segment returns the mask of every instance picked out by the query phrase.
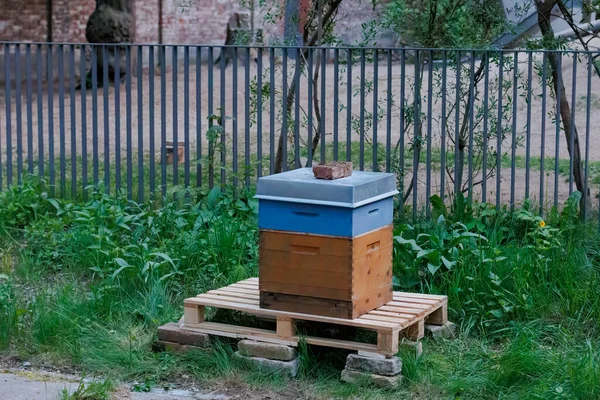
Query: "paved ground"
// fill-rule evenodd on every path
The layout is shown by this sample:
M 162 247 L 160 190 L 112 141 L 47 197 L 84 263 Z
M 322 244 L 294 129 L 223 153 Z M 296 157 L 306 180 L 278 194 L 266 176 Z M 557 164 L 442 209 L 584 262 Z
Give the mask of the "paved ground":
M 60 394 L 65 388 L 72 392 L 76 390 L 79 384 L 78 377 L 45 372 L 16 371 L 12 371 L 7 373 L 0 373 L 0 400 L 52 400 L 59 399 Z M 160 389 L 147 393 L 131 392 L 127 387 L 122 387 L 113 394 L 113 400 L 224 400 L 232 398 L 223 394 L 213 393 L 205 394 L 192 392 L 187 390 L 173 390 L 167 393 Z

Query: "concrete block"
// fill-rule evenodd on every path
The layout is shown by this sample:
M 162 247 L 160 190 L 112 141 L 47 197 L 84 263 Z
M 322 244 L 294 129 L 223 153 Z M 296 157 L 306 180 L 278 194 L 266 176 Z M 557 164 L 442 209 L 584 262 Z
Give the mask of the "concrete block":
M 348 383 L 359 383 L 363 382 L 375 385 L 376 386 L 387 389 L 395 389 L 399 387 L 401 383 L 402 379 L 402 375 L 390 376 L 386 376 L 356 371 L 352 370 L 344 369 L 341 374 L 341 381 Z
M 425 327 L 426 333 L 432 336 L 434 340 L 445 339 L 450 339 L 454 338 L 455 333 L 456 329 L 456 325 L 448 320 L 444 325 L 430 325 L 426 324 Z
M 208 334 L 197 332 L 183 328 L 176 323 L 168 323 L 158 328 L 158 339 L 164 342 L 177 343 L 183 345 L 202 347 L 207 347 L 210 343 L 210 338 Z
M 299 358 L 290 361 L 286 361 L 274 360 L 258 357 L 249 357 L 241 355 L 239 352 L 235 352 L 233 356 L 237 358 L 245 361 L 255 365 L 260 369 L 287 374 L 292 377 L 294 377 L 297 375 L 299 364 Z
M 399 357 L 396 356 L 387 358 L 369 357 L 357 354 L 349 354 L 346 363 L 345 367 L 347 370 L 351 370 L 386 376 L 394 376 L 400 374 L 402 369 L 402 363 Z
M 332 180 L 346 177 L 352 175 L 352 171 L 353 165 L 351 162 L 333 162 L 331 163 L 314 165 L 312 169 L 315 177 L 319 179 Z
M 297 357 L 297 353 L 295 348 L 289 346 L 260 342 L 249 340 L 241 340 L 238 344 L 238 348 L 240 355 L 250 357 L 259 357 L 267 359 L 285 361 L 291 361 Z

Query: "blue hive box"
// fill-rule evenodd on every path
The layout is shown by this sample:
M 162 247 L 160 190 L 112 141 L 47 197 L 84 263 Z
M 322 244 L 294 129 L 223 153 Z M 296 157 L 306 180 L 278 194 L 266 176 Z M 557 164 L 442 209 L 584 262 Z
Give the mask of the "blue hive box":
M 315 178 L 311 168 L 302 168 L 261 178 L 258 180 L 256 197 L 259 201 L 259 228 L 263 229 L 345 237 L 353 237 L 391 224 L 393 217 L 393 196 L 397 194 L 395 174 L 388 173 L 354 171 L 351 176 L 334 180 L 324 180 Z

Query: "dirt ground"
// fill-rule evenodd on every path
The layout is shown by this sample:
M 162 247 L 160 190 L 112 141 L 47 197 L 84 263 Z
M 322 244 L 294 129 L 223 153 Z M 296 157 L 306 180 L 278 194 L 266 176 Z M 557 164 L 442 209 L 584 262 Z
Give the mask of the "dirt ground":
M 247 74 L 241 61 L 236 74 L 231 64 L 222 75 L 219 66 L 190 65 L 187 72 L 182 66 L 175 71 L 170 67 L 165 70 L 163 86 L 159 70 L 151 77 L 147 70 L 140 78 L 132 76 L 130 93 L 127 82 L 121 82 L 119 92 L 112 86 L 98 89 L 97 93 L 76 91 L 71 98 L 71 89 L 67 81 L 62 94 L 58 85 L 51 89 L 43 87 L 39 98 L 36 84 L 32 84 L 32 97 L 28 98 L 26 84 L 22 86 L 21 101 L 17 101 L 15 86 L 11 88 L 10 105 L 6 104 L 6 94 L 0 95 L 0 161 L 5 169 L 8 157 L 8 144 L 12 149 L 11 159 L 14 163 L 21 148 L 25 158 L 42 150 L 47 160 L 51 142 L 55 157 L 63 153 L 66 157 L 97 152 L 100 158 L 107 150 L 113 158 L 118 146 L 124 159 L 130 141 L 130 150 L 135 154 L 140 148 L 148 154 L 153 144 L 155 154 L 159 154 L 163 135 L 168 140 L 188 141 L 193 159 L 199 147 L 204 158 L 207 154 L 208 117 L 216 114 L 225 116 L 226 158 L 231 161 L 234 146 L 242 159 L 247 142 L 251 154 L 261 146 L 264 154 L 268 154 L 271 144 L 275 145 L 283 124 L 281 110 L 284 96 L 282 66 L 277 65 L 273 89 L 269 85 L 269 57 L 262 59 L 263 107 L 262 122 L 257 121 L 256 89 L 246 92 L 247 85 L 256 88 L 257 64 L 251 63 Z M 337 130 L 339 143 L 348 141 L 348 125 L 351 129 L 349 139 L 356 142 L 360 138 L 362 116 L 364 123 L 364 134 L 367 141 L 394 148 L 402 140 L 406 149 L 411 147 L 414 136 L 414 128 L 401 135 L 400 98 L 403 85 L 408 104 L 412 103 L 414 92 L 414 66 L 406 64 L 404 74 L 399 63 L 392 64 L 389 77 L 387 61 L 379 61 L 379 67 L 354 65 L 352 69 L 352 84 L 349 89 L 346 66 L 340 65 L 337 74 L 333 63 L 325 67 L 325 97 L 323 113 L 327 144 L 333 141 L 333 132 Z M 567 146 L 561 131 L 557 137 L 552 115 L 547 114 L 556 108 L 549 90 L 546 94 L 545 116 L 541 97 L 542 89 L 534 70 L 529 87 L 526 54 L 519 57 L 517 84 L 516 120 L 502 121 L 510 130 L 502 142 L 502 152 L 509 154 L 514 145 L 518 157 L 529 153 L 531 157 L 554 157 L 558 145 L 560 159 L 568 158 Z M 598 128 L 600 119 L 600 79 L 592 75 L 590 82 L 590 95 L 587 88 L 588 70 L 584 60 L 579 59 L 575 68 L 576 84 L 574 96 L 572 91 L 573 59 L 565 55 L 562 65 L 566 92 L 571 103 L 580 137 L 582 155 L 592 161 L 600 161 L 600 144 Z M 446 113 L 442 112 L 443 103 L 437 95 L 442 85 L 439 69 L 431 81 L 431 105 L 429 97 L 429 72 L 425 70 L 421 93 L 422 102 L 421 111 L 426 114 L 422 133 L 431 137 L 431 146 L 434 151 L 441 147 L 442 114 L 446 114 L 446 130 L 454 130 L 456 114 L 452 107 L 456 77 L 448 72 L 446 80 Z M 299 132 L 300 143 L 306 147 L 308 110 L 313 108 L 306 77 L 299 81 L 299 108 L 292 111 L 292 117 L 301 121 Z M 491 67 L 489 73 L 489 129 L 493 130 L 492 119 L 496 111 L 498 69 Z M 525 198 L 525 170 L 515 169 L 515 200 Z M 510 198 L 512 187 L 509 170 L 501 173 L 501 198 Z M 569 186 L 560 175 L 557 196 L 560 203 L 568 196 Z M 539 194 L 539 171 L 531 171 L 530 192 Z M 372 114 L 376 94 L 378 119 L 376 139 L 373 131 Z M 544 178 L 553 182 L 544 189 L 548 198 L 554 198 L 553 172 Z M 475 132 L 483 130 L 483 114 L 477 114 L 473 125 Z M 513 71 L 505 71 L 503 77 L 505 85 L 514 79 Z M 288 85 L 293 81 L 293 65 L 287 65 Z M 491 152 L 495 151 L 497 140 L 492 137 L 488 146 Z M 496 186 L 493 177 L 493 184 L 488 185 L 489 194 L 495 196 Z M 294 126 L 291 124 L 288 148 L 292 148 Z M 514 95 L 510 87 L 503 97 L 503 101 Z M 420 185 L 426 185 L 428 180 L 419 173 Z M 483 93 L 485 89 L 483 80 L 475 89 Z M 348 104 L 350 104 L 352 121 L 348 124 Z M 590 115 L 586 117 L 588 96 L 590 100 Z M 518 143 L 511 139 L 513 125 Z M 438 190 L 431 179 L 431 192 Z M 482 108 L 484 103 L 475 103 L 476 110 Z M 527 95 L 527 87 L 531 88 L 531 100 Z M 450 150 L 453 145 L 448 137 L 447 145 Z M 350 90 L 351 102 L 346 101 Z M 360 93 L 364 82 L 364 96 Z M 274 93 L 272 105 L 270 93 Z M 313 112 L 313 124 L 317 123 Z M 463 106 L 459 116 L 462 120 Z

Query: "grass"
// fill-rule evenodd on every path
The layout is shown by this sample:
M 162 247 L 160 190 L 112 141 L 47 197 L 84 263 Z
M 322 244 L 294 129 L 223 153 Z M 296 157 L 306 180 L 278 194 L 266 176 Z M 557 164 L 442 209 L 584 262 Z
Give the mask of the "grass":
M 236 342 L 223 339 L 209 349 L 180 354 L 155 349 L 157 327 L 182 317 L 182 299 L 257 274 L 258 253 L 255 199 L 221 190 L 190 192 L 188 202 L 138 203 L 91 190 L 87 201 L 64 199 L 48 196 L 43 183 L 33 179 L 0 194 L 0 354 L 14 354 L 35 364 L 51 363 L 93 374 L 104 374 L 109 382 L 135 381 L 139 390 L 181 382 L 184 374 L 188 381 L 217 388 L 224 384 L 275 398 L 285 393 L 294 397 L 391 399 L 400 397 L 426 399 L 433 398 L 495 399 L 500 398 L 563 398 L 594 399 L 599 397 L 600 365 L 600 248 L 597 227 L 579 222 L 576 198 L 570 199 L 561 210 L 550 211 L 543 225 L 528 202 L 514 212 L 485 205 L 456 202 L 450 209 L 434 201 L 433 219 L 406 224 L 396 220 L 395 235 L 417 247 L 395 241 L 394 272 L 396 289 L 448 294 L 450 319 L 460 326 L 457 341 L 424 341 L 423 357 L 402 351 L 404 382 L 399 390 L 391 391 L 366 386 L 341 384 L 338 378 L 348 352 L 300 345 L 301 368 L 298 381 L 256 370 L 231 357 Z M 99 394 L 110 390 L 102 381 L 81 387 L 75 399 L 87 399 L 97 386 Z M 208 314 L 210 318 L 248 322 L 234 313 Z

